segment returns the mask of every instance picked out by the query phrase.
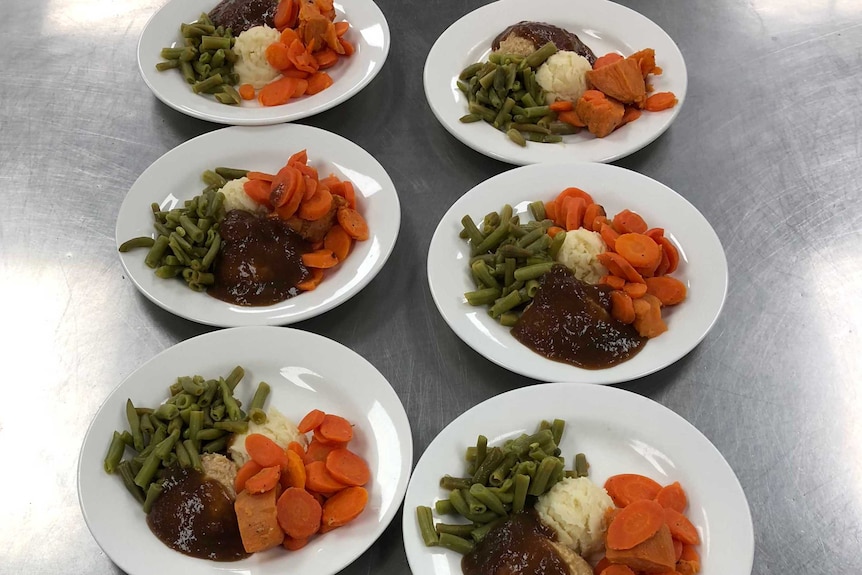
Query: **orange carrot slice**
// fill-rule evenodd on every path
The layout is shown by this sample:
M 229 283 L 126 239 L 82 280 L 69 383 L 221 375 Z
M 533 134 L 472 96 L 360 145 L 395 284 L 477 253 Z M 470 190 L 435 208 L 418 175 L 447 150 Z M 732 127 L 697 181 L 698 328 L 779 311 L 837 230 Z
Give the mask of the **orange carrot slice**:
M 608 527 L 606 539 L 606 544 L 610 549 L 623 550 L 630 549 L 652 537 L 661 527 L 665 521 L 664 509 L 655 501 L 647 499 L 642 499 L 631 502 L 619 513 Z
M 245 440 L 245 444 L 246 450 L 251 458 L 262 467 L 285 466 L 287 463 L 285 451 L 280 447 L 270 438 L 261 434 L 254 433 L 247 436 Z
M 656 496 L 655 500 L 663 507 L 674 509 L 682 514 L 687 506 L 687 495 L 679 482 L 675 482 L 662 488 Z
M 343 261 L 349 253 L 352 245 L 352 239 L 344 230 L 340 225 L 334 225 L 327 233 L 324 239 L 324 248 L 331 250 L 339 261 Z
M 317 429 L 324 438 L 329 441 L 345 443 L 351 441 L 353 434 L 353 429 L 349 421 L 342 417 L 332 414 L 327 414 L 321 424 Z
M 327 456 L 325 462 L 326 468 L 336 480 L 347 485 L 356 486 L 365 485 L 370 479 L 371 475 L 367 464 L 362 458 L 345 448 L 341 448 L 331 451 Z
M 320 504 L 313 496 L 303 489 L 291 487 L 285 490 L 278 500 L 277 505 L 277 512 L 278 524 L 287 535 L 294 539 L 306 539 L 318 531 L 320 527 L 322 516 L 322 509 Z
M 363 487 L 353 486 L 340 491 L 328 499 L 323 506 L 322 528 L 330 529 L 342 526 L 353 520 L 363 512 L 368 500 L 368 493 Z
M 326 468 L 325 461 L 312 461 L 306 464 L 306 488 L 324 494 L 337 492 L 343 489 L 347 486 L 333 478 Z
M 281 474 L 281 467 L 277 465 L 276 466 L 266 467 L 262 469 L 255 475 L 247 479 L 244 486 L 245 490 L 252 494 L 256 494 L 263 493 L 272 489 L 278 484 Z
M 688 545 L 695 545 L 699 543 L 699 535 L 693 524 L 681 513 L 671 508 L 662 508 L 664 520 L 670 529 L 672 537 L 677 539 Z
M 318 409 L 314 409 L 305 415 L 299 423 L 297 428 L 300 433 L 307 433 L 317 428 L 323 421 L 325 416 L 324 412 Z
M 625 507 L 634 501 L 645 499 L 653 500 L 661 489 L 661 485 L 649 478 L 642 475 L 634 474 L 620 474 L 609 477 L 606 481 L 604 486 L 609 495 L 618 507 Z
M 338 222 L 348 235 L 354 239 L 361 241 L 369 239 L 370 234 L 369 229 L 366 221 L 355 209 L 342 207 L 338 210 L 337 215 Z

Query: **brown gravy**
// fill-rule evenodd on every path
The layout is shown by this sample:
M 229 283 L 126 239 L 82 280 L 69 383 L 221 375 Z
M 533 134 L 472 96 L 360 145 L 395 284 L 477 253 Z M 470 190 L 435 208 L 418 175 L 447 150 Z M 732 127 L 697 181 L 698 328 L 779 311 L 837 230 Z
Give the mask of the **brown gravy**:
M 152 532 L 164 543 L 172 549 L 193 557 L 218 561 L 235 561 L 250 556 L 244 550 L 232 501 L 221 484 L 192 469 L 188 470 L 175 466 L 169 470 L 164 482 L 164 491 L 154 504 L 147 516 L 147 522 Z
M 311 274 L 301 261 L 301 255 L 311 250 L 310 246 L 284 222 L 277 218 L 260 217 L 241 210 L 231 210 L 221 222 L 219 231 L 224 242 L 215 262 L 215 283 L 207 292 L 215 298 L 242 306 L 262 306 L 275 304 L 298 294 L 297 284 L 308 278 Z
M 492 43 L 492 50 L 498 50 L 501 42 L 511 34 L 531 41 L 537 49 L 549 42 L 553 42 L 558 50 L 575 52 L 588 60 L 592 66 L 597 58 L 592 50 L 587 46 L 574 34 L 566 30 L 550 24 L 540 22 L 522 21 L 508 27 L 495 38 Z
M 543 575 L 569 575 L 570 569 L 551 544 L 552 532 L 542 524 L 533 510 L 513 515 L 498 527 L 494 529 L 469 553 L 462 558 L 461 566 L 464 575 L 498 575 L 502 574 Z
M 626 361 L 638 353 L 647 340 L 639 335 L 633 327 L 613 319 L 610 314 L 610 288 L 606 286 L 593 286 L 580 281 L 564 266 L 558 264 L 542 277 L 540 287 L 531 304 L 523 313 L 511 332 L 518 341 L 547 358 L 588 369 L 600 369 L 610 367 Z
M 278 0 L 223 0 L 207 14 L 216 26 L 223 26 L 231 29 L 234 36 L 238 36 L 242 32 L 255 26 L 266 25 L 274 28 L 274 17 L 278 4 Z

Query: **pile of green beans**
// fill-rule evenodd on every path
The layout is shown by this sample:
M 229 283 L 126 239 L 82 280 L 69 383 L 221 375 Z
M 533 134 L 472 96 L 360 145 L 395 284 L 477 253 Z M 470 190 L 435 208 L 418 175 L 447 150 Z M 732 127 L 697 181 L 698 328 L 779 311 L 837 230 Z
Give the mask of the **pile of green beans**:
M 121 253 L 136 248 L 149 248 L 144 262 L 162 279 L 181 277 L 193 291 L 204 291 L 215 282 L 215 277 L 211 270 L 222 244 L 218 231 L 220 223 L 225 215 L 224 196 L 219 190 L 231 179 L 245 177 L 247 170 L 220 167 L 203 172 L 202 177 L 207 186 L 200 195 L 184 202 L 183 206 L 163 212 L 157 203 L 151 204 L 154 220 L 155 238 L 146 236 L 129 239 L 118 248 Z
M 416 512 L 421 535 L 426 546 L 441 546 L 466 554 L 492 530 L 503 522 L 512 514 L 522 512 L 531 503 L 533 498 L 543 495 L 564 477 L 586 476 L 588 468 L 584 454 L 577 454 L 574 470 L 565 470 L 565 461 L 558 446 L 565 427 L 564 420 L 556 419 L 552 422 L 542 421 L 533 435 L 523 434 L 517 438 L 506 441 L 502 447 L 489 447 L 487 437 L 480 435 L 475 445 L 468 447 L 465 456 L 467 463 L 467 477 L 442 476 L 440 487 L 450 491 L 449 498 L 436 501 L 434 510 L 425 506 L 418 506 Z M 433 523 L 434 511 L 439 515 L 457 515 L 469 523 Z
M 176 464 L 201 471 L 201 454 L 224 452 L 231 433 L 244 433 L 248 428 L 249 414 L 263 413 L 265 423 L 263 408 L 270 390 L 268 383 L 260 382 L 249 406 L 248 414 L 241 409 L 241 402 L 234 397 L 234 390 L 244 376 L 244 369 L 237 365 L 226 378 L 208 379 L 198 375 L 178 377 L 176 382 L 170 386 L 170 399 L 155 408 L 136 407 L 129 398 L 124 409 L 129 429 L 114 432 L 104 462 L 104 468 L 107 473 L 118 473 L 127 489 L 143 506 L 144 511 L 148 513 L 153 503 L 163 491 L 161 471 Z M 127 449 L 135 454 L 125 459 Z
M 506 327 L 516 324 L 522 310 L 531 301 L 539 287 L 539 280 L 555 263 L 555 258 L 565 239 L 565 231 L 560 232 L 552 239 L 546 231 L 555 223 L 545 217 L 544 203 L 536 200 L 528 206 L 534 220 L 522 224 L 510 205 L 506 205 L 498 212 L 491 212 L 484 217 L 480 228 L 468 214 L 462 218 L 461 237 L 470 241 L 471 249 L 470 270 L 476 289 L 464 294 L 468 303 L 475 306 L 489 305 L 489 315 Z
M 232 105 L 240 104 L 241 98 L 234 86 L 239 83 L 239 76 L 233 70 L 233 66 L 239 57 L 233 50 L 235 39 L 230 28 L 216 27 L 206 13 L 202 13 L 196 22 L 181 24 L 180 30 L 183 40 L 183 46 L 167 47 L 162 49 L 160 55 L 165 60 L 156 64 L 156 68 L 160 71 L 178 69 L 195 93 L 212 94 L 220 103 Z
M 512 54 L 492 53 L 487 61 L 471 64 L 460 73 L 457 86 L 467 96 L 469 113 L 459 119 L 463 123 L 485 121 L 504 133 L 518 145 L 525 146 L 528 141 L 550 143 L 560 142 L 563 135 L 576 133 L 577 128 L 558 120 L 556 114 L 545 103 L 545 94 L 535 77 L 535 70 L 558 50 L 553 43 L 549 42 L 527 56 Z

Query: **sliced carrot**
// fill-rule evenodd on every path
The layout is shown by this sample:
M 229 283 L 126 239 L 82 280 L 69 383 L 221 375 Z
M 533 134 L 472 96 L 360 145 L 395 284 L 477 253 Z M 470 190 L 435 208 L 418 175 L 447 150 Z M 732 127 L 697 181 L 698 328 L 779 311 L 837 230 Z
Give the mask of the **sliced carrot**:
M 642 475 L 634 474 L 618 474 L 607 479 L 604 486 L 609 495 L 618 507 L 625 507 L 634 501 L 645 499 L 653 500 L 661 489 L 661 485 L 649 478 Z
M 241 466 L 238 470 L 234 480 L 234 488 L 236 493 L 242 492 L 248 479 L 254 476 L 264 468 L 253 460 L 249 459 L 246 463 Z
M 288 465 L 283 471 L 281 478 L 282 486 L 285 488 L 294 487 L 304 489 L 306 481 L 306 475 L 305 468 L 302 456 L 291 450 L 286 451 Z
M 556 112 L 564 112 L 573 110 L 574 106 L 572 102 L 567 100 L 560 100 L 556 101 L 549 105 L 549 110 Z
M 635 575 L 635 572 L 631 568 L 626 565 L 622 564 L 610 564 L 600 572 L 600 575 Z
M 638 119 L 639 119 L 642 113 L 638 108 L 631 106 L 626 106 L 624 113 L 622 117 L 621 124 L 617 128 L 629 123 L 633 122 Z
M 261 434 L 254 433 L 248 435 L 245 440 L 245 448 L 251 458 L 256 462 L 263 467 L 281 466 L 286 466 L 287 463 L 285 451 L 280 447 L 270 438 Z
M 626 233 L 620 235 L 615 242 L 615 252 L 624 258 L 633 266 L 650 268 L 654 269 L 660 263 L 661 257 L 661 250 L 656 242 L 642 233 Z
M 296 86 L 296 79 L 284 76 L 271 82 L 262 88 L 258 95 L 258 99 L 261 105 L 266 106 L 274 106 L 286 104 L 293 96 Z
M 678 101 L 675 95 L 671 92 L 659 92 L 654 94 L 653 94 L 647 98 L 644 104 L 644 109 L 655 112 L 671 108 L 676 105 Z
M 307 95 L 314 95 L 324 90 L 333 84 L 333 79 L 326 72 L 318 71 L 308 78 L 308 87 L 306 91 Z
M 288 46 L 279 41 L 268 45 L 265 51 L 265 57 L 268 63 L 274 68 L 278 70 L 285 70 L 294 66 L 288 55 Z
M 338 264 L 339 260 L 331 250 L 325 249 L 322 249 L 302 254 L 301 259 L 305 266 L 311 268 L 328 269 Z
M 322 508 L 318 501 L 304 489 L 292 487 L 285 490 L 278 500 L 277 505 L 277 513 L 278 523 L 282 530 L 290 537 L 296 539 L 306 539 L 318 531 L 320 527 L 322 516 Z
M 557 219 L 557 206 L 556 201 L 552 200 L 545 202 L 545 208 L 546 216 L 553 221 L 559 226 L 560 224 Z
M 327 456 L 325 462 L 326 468 L 336 480 L 347 485 L 358 486 L 365 485 L 370 479 L 371 475 L 367 463 L 359 456 L 345 448 L 341 448 L 331 451 Z
M 675 278 L 666 275 L 659 277 L 645 278 L 647 292 L 659 299 L 662 305 L 675 305 L 682 302 L 686 298 L 687 290 L 685 284 Z
M 343 37 L 339 37 L 339 42 L 343 48 L 345 56 L 349 57 L 356 51 L 353 45 Z
M 585 206 L 591 203 L 595 203 L 591 195 L 577 187 L 568 187 L 559 193 L 555 200 L 559 206 L 566 197 L 572 197 L 584 199 Z
M 336 33 L 339 38 L 343 36 L 348 31 L 350 26 L 347 21 L 342 21 L 334 23 Z
M 297 427 L 297 428 L 300 433 L 307 433 L 314 430 L 316 428 L 323 422 L 325 414 L 324 412 L 318 409 L 313 409 L 301 419 Z
M 632 299 L 636 299 L 642 297 L 647 293 L 647 285 L 639 283 L 626 282 L 623 287 L 623 291 L 629 295 Z
M 323 269 L 317 268 L 309 268 L 310 273 L 310 277 L 303 281 L 297 284 L 297 288 L 303 291 L 312 291 L 319 285 L 323 278 L 324 274 Z
M 683 544 L 681 554 L 677 561 L 676 569 L 679 575 L 694 575 L 700 572 L 701 567 L 700 556 L 693 545 Z
M 696 545 L 700 541 L 698 532 L 692 523 L 681 513 L 671 508 L 662 508 L 664 520 L 670 529 L 672 537 L 677 539 L 688 545 Z
M 298 455 L 304 459 L 306 451 L 304 447 L 300 443 L 296 441 L 292 441 L 287 445 L 286 451 L 292 451 Z
M 642 217 L 638 214 L 627 209 L 625 209 L 618 213 L 613 219 L 613 225 L 615 230 L 620 234 L 627 233 L 643 233 L 647 231 L 648 227 Z
M 299 195 L 300 200 L 304 192 L 305 186 L 302 178 L 302 174 L 295 168 L 291 166 L 285 166 L 277 173 L 270 186 L 270 201 L 273 206 L 277 208 L 284 206 L 289 203 L 294 195 Z M 291 212 L 286 219 L 293 215 Z M 298 200 L 295 209 L 298 205 Z
M 315 461 L 325 462 L 327 455 L 332 451 L 340 448 L 346 445 L 340 443 L 332 444 L 324 443 L 314 438 L 309 444 L 307 449 L 303 458 L 305 464 Z
M 610 293 L 611 307 L 611 316 L 618 321 L 622 323 L 629 324 L 633 323 L 635 319 L 635 313 L 632 299 L 625 291 L 615 290 Z
M 600 561 L 596 564 L 593 570 L 594 575 L 600 575 L 603 570 L 611 564 L 607 557 L 602 557 Z
M 327 233 L 324 238 L 324 248 L 331 250 L 339 261 L 343 261 L 349 253 L 352 246 L 353 240 L 344 230 L 340 225 L 334 225 Z
M 281 32 L 280 41 L 289 47 L 291 43 L 295 40 L 299 39 L 298 33 L 292 28 L 286 28 Z
M 319 425 L 313 432 L 313 439 L 322 444 L 332 446 L 339 446 L 341 447 L 345 446 L 347 442 L 343 442 L 331 441 L 326 438 L 320 434 Z
M 566 231 L 561 227 L 560 227 L 553 225 L 555 226 L 550 226 L 547 231 L 548 236 L 552 238 L 553 238 L 559 233 L 563 231 Z
M 257 171 L 247 171 L 247 177 L 251 180 L 261 180 L 270 183 L 275 179 L 275 175 Z
M 613 252 L 602 252 L 595 257 L 613 274 L 623 278 L 630 282 L 640 283 L 644 283 L 643 277 L 621 256 Z
M 295 539 L 291 537 L 287 536 L 284 539 L 282 544 L 285 549 L 292 551 L 298 550 L 306 546 L 309 541 L 309 538 L 299 539 Z
M 311 73 L 317 72 L 317 64 L 316 60 L 312 54 L 306 51 L 306 47 L 303 45 L 301 40 L 295 39 L 289 46 L 289 51 L 288 53 L 290 61 L 292 62 L 296 69 Z
M 349 236 L 356 240 L 363 241 L 369 238 L 369 231 L 368 226 L 364 218 L 355 209 L 342 207 L 337 211 L 337 219 L 342 228 L 346 231 Z
M 316 220 L 327 214 L 330 210 L 332 206 L 332 196 L 326 188 L 318 186 L 316 190 L 311 197 L 304 200 L 300 206 L 298 213 L 300 218 L 311 221 Z M 308 181 L 306 183 L 308 190 Z
M 677 269 L 680 259 L 679 254 L 675 246 L 670 241 L 667 237 L 663 237 L 658 240 L 669 260 L 669 266 L 665 273 L 672 273 Z
M 614 250 L 615 246 L 616 238 L 618 238 L 620 234 L 609 224 L 603 223 L 599 229 L 600 234 L 605 243 L 610 250 Z
M 616 290 L 623 290 L 627 282 L 623 278 L 613 275 L 605 275 L 600 279 L 599 283 L 609 286 Z
M 283 76 L 288 77 L 299 79 L 306 79 L 312 74 L 303 70 L 289 69 L 286 70 L 282 70 L 281 72 Z
M 676 561 L 679 561 L 682 555 L 684 544 L 680 541 L 676 539 L 672 539 L 674 549 L 674 553 Z
M 368 493 L 363 487 L 353 486 L 340 491 L 331 497 L 324 503 L 323 508 L 322 526 L 328 530 L 345 525 L 363 512 L 368 500 Z
M 289 157 L 286 165 L 290 165 L 294 163 L 298 163 L 304 165 L 308 164 L 308 158 L 307 149 L 303 149 L 297 152 L 296 152 Z
M 586 124 L 580 118 L 577 113 L 573 109 L 568 111 L 558 112 L 557 115 L 557 119 L 568 124 L 574 127 L 581 128 L 586 127 Z
M 274 16 L 274 25 L 279 30 L 283 30 L 294 26 L 299 10 L 299 6 L 297 0 L 280 0 L 277 6 Z
M 279 481 L 281 474 L 281 467 L 278 465 L 262 468 L 257 474 L 247 479 L 244 487 L 247 492 L 254 494 L 264 493 L 274 488 Z
M 270 183 L 263 180 L 250 179 L 242 185 L 246 195 L 259 204 L 267 206 L 270 206 Z
M 596 58 L 596 59 L 593 65 L 593 69 L 598 69 L 604 66 L 612 64 L 625 58 L 617 53 L 612 52 Z
M 242 99 L 248 101 L 254 99 L 255 95 L 255 90 L 252 84 L 245 83 L 245 84 L 240 85 L 238 91 Z
M 338 62 L 338 54 L 332 48 L 325 48 L 315 54 L 318 64 L 319 70 L 330 68 Z
M 648 293 L 643 296 L 643 297 L 633 301 L 635 305 L 635 312 L 636 318 L 633 325 L 641 336 L 651 338 L 656 337 L 667 331 L 668 328 L 661 315 L 661 303 L 657 298 Z
M 296 81 L 296 86 L 293 93 L 293 98 L 297 98 L 305 94 L 307 90 L 308 84 L 307 80 L 303 78 L 296 77 L 297 83 Z
M 606 213 L 602 205 L 594 203 L 589 203 L 585 209 L 582 226 L 586 229 L 592 231 L 598 231 L 596 228 L 594 223 L 596 218 L 605 216 Z
M 664 228 L 649 228 L 644 234 L 652 239 L 658 243 L 660 237 L 664 237 Z
M 326 468 L 325 461 L 312 461 L 306 464 L 306 488 L 323 494 L 334 493 L 343 489 L 347 486 L 333 478 Z
M 583 222 L 583 218 L 587 203 L 583 198 L 577 197 L 566 197 L 563 203 L 566 216 L 566 230 L 575 230 L 580 228 Z
M 295 189 L 288 199 L 286 203 L 276 209 L 277 214 L 281 219 L 288 220 L 294 215 L 302 199 L 305 185 L 302 178 L 298 178 L 299 183 L 299 187 Z
M 640 499 L 631 502 L 617 515 L 607 528 L 606 545 L 610 548 L 618 550 L 630 549 L 652 537 L 661 527 L 665 521 L 664 509 L 655 501 L 648 499 Z
M 353 428 L 349 421 L 340 416 L 332 414 L 327 414 L 318 429 L 322 437 L 332 442 L 340 442 L 345 443 L 350 441 L 353 436 Z
M 346 180 L 342 182 L 343 196 L 348 203 L 348 207 L 354 210 L 358 209 L 357 208 L 357 200 L 355 190 L 352 182 Z

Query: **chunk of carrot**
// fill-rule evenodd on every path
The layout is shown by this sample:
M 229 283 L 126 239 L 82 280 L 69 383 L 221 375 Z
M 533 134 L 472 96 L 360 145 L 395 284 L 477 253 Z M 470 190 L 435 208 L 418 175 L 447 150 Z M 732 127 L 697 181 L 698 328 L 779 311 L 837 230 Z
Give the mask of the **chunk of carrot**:
M 659 483 L 645 476 L 637 474 L 618 474 L 607 479 L 604 486 L 609 495 L 618 507 L 625 507 L 634 501 L 645 499 L 654 499 L 662 487 Z
M 280 41 L 276 41 L 268 45 L 265 51 L 265 58 L 270 65 L 277 70 L 285 70 L 294 66 L 288 55 L 288 46 Z
M 613 274 L 623 278 L 630 282 L 640 283 L 644 283 L 644 279 L 628 262 L 625 258 L 613 252 L 603 252 L 596 256 L 599 262 L 607 268 Z
M 610 250 L 614 250 L 615 246 L 616 238 L 618 238 L 620 234 L 615 230 L 612 225 L 606 223 L 602 223 L 599 228 L 600 234 L 603 240 Z M 594 225 L 595 228 L 595 222 Z
M 328 530 L 345 525 L 360 515 L 366 506 L 368 499 L 368 493 L 363 487 L 355 486 L 351 486 L 337 493 L 328 499 L 323 506 L 322 528 Z
M 607 567 L 611 565 L 610 561 L 606 557 L 602 557 L 599 561 L 595 566 L 593 570 L 594 575 L 601 575 L 602 571 Z
M 350 441 L 353 436 L 353 428 L 349 421 L 340 416 L 332 414 L 326 414 L 322 423 L 317 429 L 326 440 L 333 442 L 340 442 L 345 443 Z
M 651 338 L 656 337 L 667 331 L 668 328 L 661 315 L 661 304 L 659 300 L 647 292 L 642 298 L 634 300 L 636 318 L 633 324 L 635 328 L 641 336 Z
M 312 461 L 306 464 L 306 488 L 310 490 L 325 494 L 338 492 L 348 486 L 334 479 L 326 468 L 325 461 Z
M 685 544 L 692 545 L 698 544 L 700 540 L 698 532 L 692 523 L 681 513 L 671 508 L 662 508 L 664 520 L 670 529 L 672 537 L 681 541 Z
M 288 536 L 295 539 L 306 539 L 318 531 L 321 525 L 322 513 L 321 505 L 313 496 L 303 489 L 292 487 L 285 490 L 279 498 L 277 504 L 277 516 L 279 525 Z
M 276 490 L 272 489 L 260 494 L 252 494 L 245 490 L 237 493 L 234 503 L 234 507 L 240 534 L 245 552 L 252 553 L 262 551 L 280 545 L 284 539 L 284 534 L 278 523 L 277 515 Z
M 289 47 L 291 43 L 295 40 L 299 39 L 298 33 L 292 28 L 285 28 L 281 33 L 280 37 L 280 41 L 284 44 Z
M 557 112 L 557 119 L 574 127 L 581 128 L 586 127 L 586 125 L 574 109 L 569 111 Z
M 624 291 L 615 290 L 610 293 L 611 309 L 611 316 L 618 321 L 622 323 L 629 324 L 633 323 L 635 319 L 635 313 L 632 298 Z
M 626 565 L 622 564 L 610 564 L 600 572 L 600 575 L 636 575 L 632 569 Z
M 588 230 L 593 231 L 598 231 L 596 228 L 594 223 L 596 218 L 606 216 L 606 213 L 602 205 L 594 203 L 590 203 L 585 210 L 583 218 L 583 227 Z
M 566 223 L 565 227 L 567 231 L 576 230 L 581 227 L 587 203 L 582 197 L 566 197 L 563 202 L 563 209 L 565 213 Z
M 655 501 L 648 499 L 639 499 L 630 503 L 617 515 L 608 527 L 606 539 L 606 545 L 610 548 L 618 550 L 630 549 L 652 537 L 660 528 L 665 521 L 664 509 Z
M 279 481 L 281 474 L 281 468 L 278 464 L 270 467 L 266 467 L 262 469 L 255 475 L 247 479 L 244 487 L 247 492 L 254 494 L 264 493 L 274 488 Z
M 342 21 L 340 22 L 335 22 L 334 25 L 337 36 L 340 37 L 344 36 L 349 29 L 350 25 L 347 21 Z
M 318 409 L 313 409 L 303 417 L 298 424 L 297 428 L 300 433 L 307 433 L 312 431 L 320 425 L 323 421 L 326 413 Z
M 556 112 L 564 112 L 573 110 L 574 106 L 573 102 L 566 100 L 559 100 L 550 104 L 549 107 L 550 110 Z
M 297 195 L 301 198 L 304 193 L 305 185 L 301 173 L 295 168 L 291 166 L 284 166 L 276 175 L 270 185 L 270 195 L 269 200 L 272 205 L 277 208 L 290 204 L 293 197 Z M 293 210 L 298 209 L 298 200 Z M 292 211 L 287 217 L 288 218 L 293 215 Z
M 612 64 L 625 58 L 621 55 L 614 52 L 612 52 L 596 58 L 596 59 L 593 65 L 593 69 L 598 69 L 607 65 Z
M 678 101 L 675 95 L 671 92 L 659 92 L 654 94 L 653 94 L 647 98 L 644 104 L 644 109 L 655 112 L 671 108 L 676 105 Z
M 359 241 L 367 240 L 370 235 L 368 225 L 364 218 L 355 209 L 343 207 L 337 211 L 337 221 L 349 236 Z
M 660 263 L 661 257 L 661 250 L 656 242 L 649 237 L 641 233 L 623 233 L 616 239 L 614 251 L 627 260 L 632 266 L 650 268 L 654 269 Z
M 324 277 L 324 273 L 323 269 L 317 268 L 309 268 L 311 276 L 297 284 L 297 288 L 303 291 L 312 291 L 318 286 Z
M 302 548 L 308 544 L 310 538 L 299 539 L 295 539 L 286 535 L 282 544 L 285 549 L 292 551 L 298 550 Z
M 287 460 L 287 466 L 282 472 L 281 479 L 282 487 L 286 488 L 293 487 L 304 489 L 306 481 L 306 474 L 303 457 L 292 450 L 286 450 Z
M 361 486 L 366 484 L 370 479 L 371 475 L 367 463 L 359 456 L 345 448 L 342 448 L 331 451 L 327 456 L 325 462 L 326 468 L 336 480 L 347 485 L 356 486 Z
M 311 268 L 328 269 L 338 264 L 339 260 L 331 250 L 325 249 L 315 250 L 315 251 L 302 254 L 301 259 L 305 266 Z
M 245 448 L 251 458 L 262 467 L 282 466 L 286 466 L 287 462 L 287 457 L 283 449 L 276 444 L 273 440 L 263 434 L 253 433 L 247 436 L 245 440 Z
M 627 282 L 623 278 L 613 275 L 608 275 L 602 276 L 599 282 L 601 284 L 607 285 L 611 287 L 616 290 L 623 290 Z
M 339 261 L 343 261 L 349 253 L 352 246 L 353 240 L 344 230 L 340 225 L 334 225 L 327 233 L 324 238 L 324 248 L 331 250 Z
M 286 104 L 291 99 L 296 88 L 297 79 L 284 76 L 271 82 L 262 88 L 258 95 L 258 99 L 261 105 L 266 106 L 274 106 Z
M 623 287 L 623 291 L 629 295 L 632 299 L 636 299 L 642 297 L 647 293 L 647 287 L 645 284 L 629 282 L 626 282 Z
M 243 189 L 247 196 L 248 196 L 257 203 L 266 206 L 270 206 L 270 193 L 271 187 L 270 183 L 262 180 L 250 179 L 243 184 Z
M 236 494 L 243 490 L 248 479 L 255 475 L 263 469 L 261 466 L 252 459 L 249 459 L 246 463 L 241 466 L 238 470 L 234 480 L 234 487 Z
M 306 220 L 311 221 L 317 220 L 327 214 L 332 206 L 332 196 L 327 188 L 318 186 L 311 197 L 304 200 L 300 206 L 298 212 L 299 217 Z M 308 190 L 308 181 L 306 183 Z
M 669 238 L 663 237 L 658 240 L 663 249 L 664 253 L 666 253 L 669 260 L 669 266 L 665 273 L 672 273 L 677 269 L 680 260 L 679 253 L 674 245 L 670 242 Z
M 299 10 L 299 3 L 295 0 L 280 0 L 277 5 L 275 14 L 273 18 L 276 29 L 283 30 L 294 26 Z
M 343 37 L 339 37 L 339 43 L 343 46 L 345 56 L 350 56 L 356 51 L 353 45 Z
M 307 51 L 301 40 L 297 38 L 289 46 L 288 56 L 296 69 L 314 74 L 318 68 L 317 61 L 313 55 Z
M 309 444 L 304 456 L 303 460 L 306 465 L 313 461 L 325 462 L 326 456 L 332 451 L 342 447 L 346 444 L 331 444 L 320 442 L 319 440 L 313 439 Z
M 584 199 L 585 206 L 595 202 L 590 194 L 579 188 L 575 187 L 568 187 L 561 191 L 555 199 L 558 206 L 561 205 L 566 197 L 572 197 Z
M 319 70 L 329 68 L 335 65 L 338 61 L 338 54 L 332 48 L 325 48 L 315 54 L 318 64 Z
M 627 209 L 626 208 L 613 217 L 613 225 L 615 230 L 620 234 L 627 233 L 643 233 L 648 230 L 648 226 L 640 215 Z
M 245 83 L 239 86 L 238 91 L 242 99 L 248 101 L 254 99 L 255 95 L 255 90 L 252 84 Z
M 659 299 L 662 305 L 675 305 L 681 303 L 686 297 L 687 293 L 687 289 L 684 283 L 675 278 L 665 275 L 665 276 L 646 278 L 646 291 Z
M 333 79 L 325 72 L 321 71 L 317 71 L 308 78 L 308 86 L 306 92 L 309 95 L 314 95 L 324 90 L 333 84 Z

